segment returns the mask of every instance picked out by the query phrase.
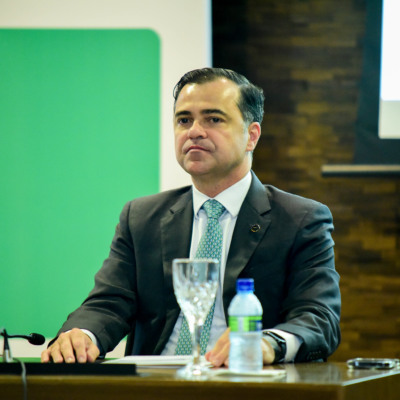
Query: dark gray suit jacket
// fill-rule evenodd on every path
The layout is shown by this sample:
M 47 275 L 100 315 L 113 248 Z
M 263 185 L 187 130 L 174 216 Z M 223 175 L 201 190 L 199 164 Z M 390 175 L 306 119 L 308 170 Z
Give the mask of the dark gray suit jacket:
M 238 277 L 253 277 L 255 282 L 255 293 L 263 305 L 263 329 L 276 328 L 298 335 L 303 341 L 295 361 L 309 361 L 328 357 L 337 347 L 340 341 L 339 321 L 341 304 L 339 286 L 339 277 L 334 268 L 334 254 L 331 233 L 333 229 L 331 213 L 327 207 L 317 202 L 287 193 L 269 185 L 263 186 L 253 173 L 252 184 L 241 208 L 234 231 L 226 266 L 223 291 L 223 303 L 226 317 L 228 305 L 235 294 L 235 284 Z M 77 327 L 88 329 L 96 335 L 104 352 L 111 351 L 128 333 L 127 354 L 160 354 L 169 338 L 180 311 L 173 292 L 171 270 L 173 258 L 188 257 L 191 241 L 193 214 L 192 190 L 190 186 L 130 201 L 124 208 L 113 239 L 109 256 L 95 277 L 95 286 L 81 307 L 71 314 L 59 332 Z

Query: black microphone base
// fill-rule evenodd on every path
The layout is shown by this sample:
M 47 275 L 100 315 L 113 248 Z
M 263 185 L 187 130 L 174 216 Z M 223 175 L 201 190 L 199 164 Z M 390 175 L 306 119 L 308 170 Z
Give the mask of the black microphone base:
M 136 366 L 135 364 L 114 364 L 92 363 L 82 364 L 76 363 L 72 364 L 62 363 L 43 363 L 28 362 L 24 363 L 27 375 L 98 375 L 125 376 L 129 375 L 132 376 L 137 375 Z M 6 363 L 0 363 L 0 374 L 20 375 L 22 372 L 22 367 L 20 362 L 16 362 Z

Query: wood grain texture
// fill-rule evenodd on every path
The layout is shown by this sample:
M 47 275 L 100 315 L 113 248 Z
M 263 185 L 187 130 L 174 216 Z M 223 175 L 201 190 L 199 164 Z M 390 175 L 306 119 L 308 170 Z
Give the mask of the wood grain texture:
M 397 400 L 400 389 L 400 372 L 390 373 L 384 371 L 348 370 L 346 363 L 301 363 L 272 367 L 276 369 L 286 369 L 286 375 L 280 377 L 218 376 L 205 381 L 183 380 L 176 377 L 176 370 L 172 368 L 139 368 L 139 376 L 108 376 L 50 375 L 28 376 L 27 380 L 28 396 L 29 400 L 92 400 L 107 400 L 116 398 L 120 400 L 136 399 L 147 400 L 205 400 L 238 400 L 250 398 L 256 400 L 281 400 L 285 399 L 308 400 L 373 400 L 378 399 Z M 17 400 L 23 399 L 21 377 L 14 375 L 0 375 L 0 399 Z

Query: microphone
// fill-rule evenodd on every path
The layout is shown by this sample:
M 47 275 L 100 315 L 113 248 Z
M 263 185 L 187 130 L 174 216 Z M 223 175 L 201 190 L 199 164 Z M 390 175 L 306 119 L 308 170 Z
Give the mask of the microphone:
M 32 333 L 28 335 L 9 335 L 6 330 L 5 328 L 1 328 L 0 333 L 0 335 L 4 337 L 3 356 L 3 362 L 7 363 L 12 361 L 11 348 L 10 350 L 8 339 L 11 338 L 20 338 L 27 339 L 30 344 L 36 345 L 40 345 L 44 344 L 45 340 L 44 336 L 40 334 L 36 333 Z
M 40 345 L 44 344 L 45 340 L 45 338 L 43 335 L 36 333 L 32 333 L 28 335 L 7 335 L 9 339 L 10 338 L 22 338 L 27 339 L 30 344 L 36 345 Z

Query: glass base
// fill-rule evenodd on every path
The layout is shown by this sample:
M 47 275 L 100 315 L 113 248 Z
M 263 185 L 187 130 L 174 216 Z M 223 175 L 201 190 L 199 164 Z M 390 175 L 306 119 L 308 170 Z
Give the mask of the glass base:
M 207 361 L 203 362 L 199 364 L 194 364 L 192 360 L 191 362 L 184 367 L 178 370 L 176 374 L 180 378 L 188 380 L 204 380 L 208 379 L 211 375 L 210 367 Z

